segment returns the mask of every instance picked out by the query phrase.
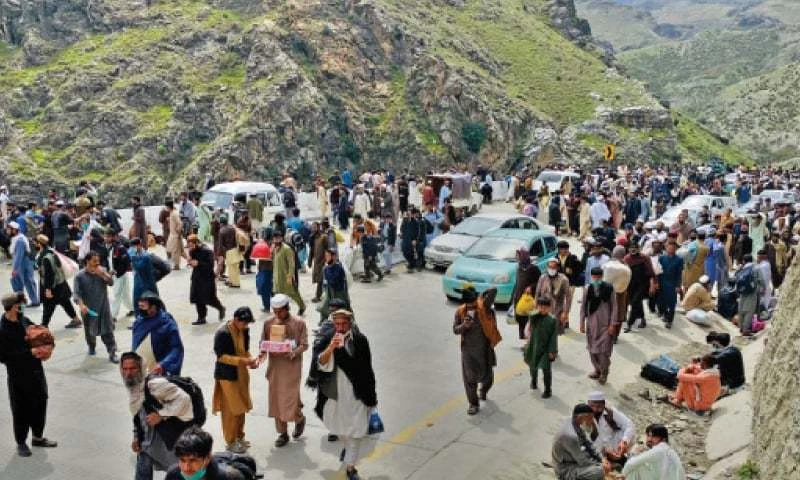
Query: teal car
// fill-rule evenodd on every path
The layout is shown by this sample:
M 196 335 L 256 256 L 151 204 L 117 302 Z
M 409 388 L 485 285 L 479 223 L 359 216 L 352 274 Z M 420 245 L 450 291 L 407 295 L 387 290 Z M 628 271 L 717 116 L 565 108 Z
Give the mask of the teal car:
M 465 284 L 471 284 L 480 293 L 492 287 L 497 287 L 496 304 L 507 304 L 511 302 L 517 272 L 516 251 L 524 247 L 530 252 L 532 261 L 538 266 L 541 271 L 545 271 L 547 260 L 557 255 L 557 237 L 552 233 L 542 230 L 498 229 L 483 237 L 474 244 L 448 268 L 443 278 L 443 287 L 445 295 L 451 300 L 461 301 L 461 290 Z

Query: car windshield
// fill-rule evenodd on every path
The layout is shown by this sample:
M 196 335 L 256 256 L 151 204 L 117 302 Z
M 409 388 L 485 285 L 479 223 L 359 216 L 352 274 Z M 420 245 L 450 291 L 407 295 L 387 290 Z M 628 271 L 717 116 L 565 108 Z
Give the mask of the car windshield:
M 497 237 L 484 237 L 474 244 L 465 254 L 466 257 L 470 258 L 505 261 L 516 261 L 516 251 L 521 248 L 528 248 L 526 242 L 518 239 Z
M 211 206 L 214 209 L 227 209 L 231 204 L 234 196 L 230 193 L 213 191 L 206 191 L 201 198 L 201 203 Z
M 688 196 L 681 204 L 681 208 L 691 209 L 695 209 L 699 210 L 705 205 L 707 205 L 707 198 L 700 196 Z
M 487 233 L 488 231 L 497 227 L 501 224 L 501 221 L 496 219 L 480 217 L 471 217 L 464 220 L 451 230 L 452 233 L 474 236 L 481 236 Z
M 560 183 L 562 176 L 562 174 L 553 172 L 542 172 L 536 179 L 541 182 Z

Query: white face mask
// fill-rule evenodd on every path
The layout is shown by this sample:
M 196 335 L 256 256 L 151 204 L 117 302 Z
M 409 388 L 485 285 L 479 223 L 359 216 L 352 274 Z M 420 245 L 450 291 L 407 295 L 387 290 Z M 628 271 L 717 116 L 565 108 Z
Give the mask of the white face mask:
M 547 268 L 547 272 L 549 276 L 554 276 L 557 274 L 557 270 L 552 268 Z
M 584 424 L 580 424 L 580 427 L 584 434 L 587 438 L 590 438 L 593 432 L 593 427 L 590 425 Z

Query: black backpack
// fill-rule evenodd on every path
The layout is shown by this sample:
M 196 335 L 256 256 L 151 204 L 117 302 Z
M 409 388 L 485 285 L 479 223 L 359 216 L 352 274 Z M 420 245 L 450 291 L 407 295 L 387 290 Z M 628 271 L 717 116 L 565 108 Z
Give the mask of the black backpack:
M 158 282 L 170 273 L 172 269 L 167 261 L 163 259 L 158 256 L 150 254 L 151 260 L 154 270 L 155 281 Z
M 218 452 L 213 454 L 213 457 L 222 468 L 232 469 L 237 471 L 243 476 L 245 480 L 253 480 L 263 478 L 264 475 L 257 474 L 257 466 L 253 457 L 243 454 L 238 454 L 225 451 L 227 452 Z
M 207 412 L 202 391 L 192 378 L 188 377 L 172 376 L 163 377 L 180 388 L 190 396 L 192 402 L 193 416 L 192 420 L 184 423 L 201 427 L 205 423 L 207 416 Z M 160 410 L 163 406 L 152 396 L 147 388 L 145 388 L 145 406 L 146 410 Z
M 426 234 L 430 234 L 434 233 L 435 228 L 432 222 L 431 222 L 427 219 L 423 218 L 425 229 Z
M 741 269 L 739 272 L 736 272 L 735 277 L 736 291 L 738 295 L 745 295 L 752 294 L 756 289 L 756 281 L 755 277 L 754 266 L 750 265 Z
M 283 194 L 283 204 L 285 208 L 294 208 L 296 205 L 295 196 L 291 189 L 287 189 Z

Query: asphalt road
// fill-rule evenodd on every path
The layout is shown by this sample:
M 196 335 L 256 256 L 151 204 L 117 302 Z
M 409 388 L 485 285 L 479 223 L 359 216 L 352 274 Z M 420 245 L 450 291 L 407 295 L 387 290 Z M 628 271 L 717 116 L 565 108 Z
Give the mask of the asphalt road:
M 351 289 L 357 322 L 370 341 L 377 380 L 379 408 L 386 427 L 373 452 L 359 467 L 362 477 L 375 480 L 398 479 L 554 478 L 539 463 L 549 458 L 551 438 L 560 421 L 590 390 L 602 389 L 613 399 L 620 387 L 634 379 L 643 360 L 688 341 L 703 341 L 705 331 L 678 318 L 674 329 L 666 331 L 656 319 L 651 320 L 646 331 L 623 335 L 615 350 L 608 384 L 602 388 L 585 376 L 591 368 L 583 337 L 577 331 L 579 302 L 573 302 L 570 331 L 559 339 L 559 358 L 554 367 L 554 397 L 545 401 L 529 389 L 527 366 L 522 362 L 516 325 L 507 325 L 503 314 L 498 316 L 504 340 L 498 345 L 495 384 L 477 416 L 466 416 L 467 405 L 461 380 L 458 337 L 451 332 L 455 305 L 445 300 L 441 288 L 441 272 L 407 274 L 401 265 L 381 283 L 357 284 Z M 58 449 L 34 449 L 34 455 L 26 459 L 16 456 L 6 387 L 0 389 L 0 479 L 17 480 L 51 479 L 100 480 L 133 478 L 134 455 L 130 452 L 131 417 L 117 367 L 107 361 L 101 344 L 96 357 L 87 356 L 82 332 L 63 329 L 67 317 L 59 308 L 51 325 L 57 338 L 56 352 L 46 364 L 50 395 L 46 436 L 59 441 Z M 266 417 L 266 382 L 263 369 L 250 372 L 254 410 L 247 416 L 246 431 L 252 446 L 250 450 L 268 479 L 334 479 L 345 478 L 337 457 L 342 445 L 326 441 L 327 432 L 313 413 L 314 393 L 303 387 L 302 396 L 309 422 L 304 437 L 280 449 L 273 447 L 275 433 L 273 421 Z M 210 402 L 213 383 L 213 334 L 219 323 L 193 327 L 194 309 L 188 302 L 189 271 L 172 272 L 159 286 L 168 309 L 178 320 L 186 350 L 183 374 L 197 379 Z M 253 275 L 243 277 L 243 289 L 234 292 L 220 286 L 221 298 L 229 312 L 245 304 L 259 312 Z M 215 437 L 215 449 L 223 449 L 219 417 L 209 415 L 206 427 Z M 126 320 L 115 332 L 121 351 L 131 344 Z M 313 292 L 309 274 L 301 275 L 301 291 L 307 300 Z M 311 308 L 304 316 L 310 327 L 317 323 L 317 313 Z M 0 278 L 9 279 L 9 266 L 0 266 Z M 42 309 L 29 310 L 30 316 L 38 322 Z M 256 335 L 260 334 L 263 317 L 253 327 Z M 507 209 L 507 205 L 491 205 L 486 210 Z M 10 285 L 4 280 L 0 293 L 7 293 Z M 304 372 L 311 358 L 306 354 Z

